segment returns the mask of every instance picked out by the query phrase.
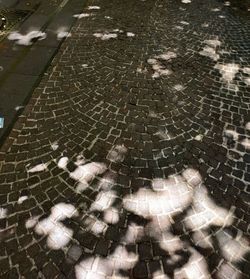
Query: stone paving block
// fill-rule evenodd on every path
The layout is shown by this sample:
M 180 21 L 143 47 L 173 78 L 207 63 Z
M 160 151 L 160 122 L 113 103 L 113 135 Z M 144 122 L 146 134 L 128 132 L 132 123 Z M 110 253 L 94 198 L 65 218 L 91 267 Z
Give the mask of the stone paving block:
M 27 59 L 15 68 L 18 73 L 0 94 L 12 104 L 21 103 L 21 90 L 35 89 L 0 152 L 0 247 L 0 276 L 50 278 L 162 278 L 248 278 L 249 254 L 249 172 L 250 168 L 249 145 L 250 136 L 249 93 L 250 62 L 248 41 L 250 26 L 246 15 L 242 16 L 226 2 L 212 0 L 208 2 L 163 0 L 132 1 L 110 0 L 82 2 L 69 0 L 47 27 L 48 38 L 37 42 L 27 52 Z M 58 0 L 39 7 L 40 18 L 33 16 L 34 24 L 43 25 L 46 12 L 52 13 L 52 6 L 60 8 Z M 60 42 L 56 36 L 60 27 L 70 28 L 71 36 Z M 15 48 L 12 43 L 10 50 L 3 50 L 5 57 L 11 57 L 16 50 L 25 53 L 25 47 Z M 47 61 L 60 44 L 60 48 L 43 75 Z M 35 83 L 33 76 L 41 75 L 40 82 Z

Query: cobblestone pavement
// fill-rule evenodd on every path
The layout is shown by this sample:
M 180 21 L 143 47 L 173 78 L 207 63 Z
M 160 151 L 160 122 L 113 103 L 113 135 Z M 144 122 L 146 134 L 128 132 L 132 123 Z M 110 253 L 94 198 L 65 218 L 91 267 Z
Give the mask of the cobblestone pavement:
M 250 256 L 249 246 L 250 140 L 250 115 L 249 111 L 250 95 L 250 21 L 247 15 L 241 17 L 229 6 L 230 2 L 189 0 L 144 0 L 95 0 L 87 2 L 72 31 L 34 92 L 30 101 L 1 150 L 0 199 L 0 278 L 80 278 L 102 279 L 106 278 L 199 279 L 212 278 L 229 279 L 249 278 Z

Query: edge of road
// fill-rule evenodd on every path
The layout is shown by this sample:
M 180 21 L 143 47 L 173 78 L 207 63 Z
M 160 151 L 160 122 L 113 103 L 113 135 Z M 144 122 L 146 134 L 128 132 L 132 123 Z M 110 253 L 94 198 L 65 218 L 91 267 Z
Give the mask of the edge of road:
M 4 118 L 4 127 L 0 129 L 0 148 L 3 146 L 6 139 L 9 135 L 15 123 L 29 101 L 36 86 L 39 84 L 44 73 L 59 50 L 65 39 L 57 40 L 56 33 L 62 26 L 65 33 L 70 31 L 77 19 L 72 16 L 81 12 L 88 1 L 76 0 L 62 0 L 60 5 L 52 11 L 48 7 L 46 12 L 46 6 L 42 5 L 25 20 L 14 30 L 23 34 L 35 30 L 45 32 L 47 36 L 45 40 L 37 41 L 31 45 L 25 46 L 20 46 L 11 41 L 6 38 L 1 42 L 0 59 L 1 65 L 4 69 L 0 73 L 0 116 Z

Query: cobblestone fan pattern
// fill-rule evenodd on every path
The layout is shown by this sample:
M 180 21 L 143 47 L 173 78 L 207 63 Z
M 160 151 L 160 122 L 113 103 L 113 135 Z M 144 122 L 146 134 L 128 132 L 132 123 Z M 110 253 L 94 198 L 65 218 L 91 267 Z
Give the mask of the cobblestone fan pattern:
M 230 2 L 190 0 L 126 0 L 96 0 L 87 2 L 76 24 L 34 92 L 30 101 L 1 150 L 0 199 L 0 278 L 53 278 L 102 279 L 106 278 L 199 279 L 211 278 L 228 279 L 249 278 L 250 258 L 249 244 L 250 140 L 250 23 L 248 17 L 239 17 L 231 11 Z

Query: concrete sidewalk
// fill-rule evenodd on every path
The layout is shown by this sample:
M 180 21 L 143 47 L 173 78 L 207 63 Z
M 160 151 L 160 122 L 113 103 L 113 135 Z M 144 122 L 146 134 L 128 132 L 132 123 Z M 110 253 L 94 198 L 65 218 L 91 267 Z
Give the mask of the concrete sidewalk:
M 56 27 L 46 27 L 47 38 L 29 46 L 21 46 L 19 51 L 27 53 L 25 60 L 14 67 L 16 76 L 39 80 L 33 82 L 33 90 L 25 107 L 0 150 L 0 278 L 46 278 L 109 279 L 113 278 L 188 279 L 242 279 L 249 278 L 250 188 L 250 24 L 248 16 L 235 11 L 227 1 L 175 0 L 92 0 L 84 3 L 70 1 L 70 17 L 63 17 Z M 54 57 L 48 50 L 58 48 L 56 32 L 67 18 L 76 19 L 73 14 L 78 14 L 76 21 Z M 23 88 L 28 84 L 15 78 L 8 86 L 13 86 L 4 96 L 19 96 L 18 88 Z M 43 59 L 48 56 L 53 59 L 44 73 Z

